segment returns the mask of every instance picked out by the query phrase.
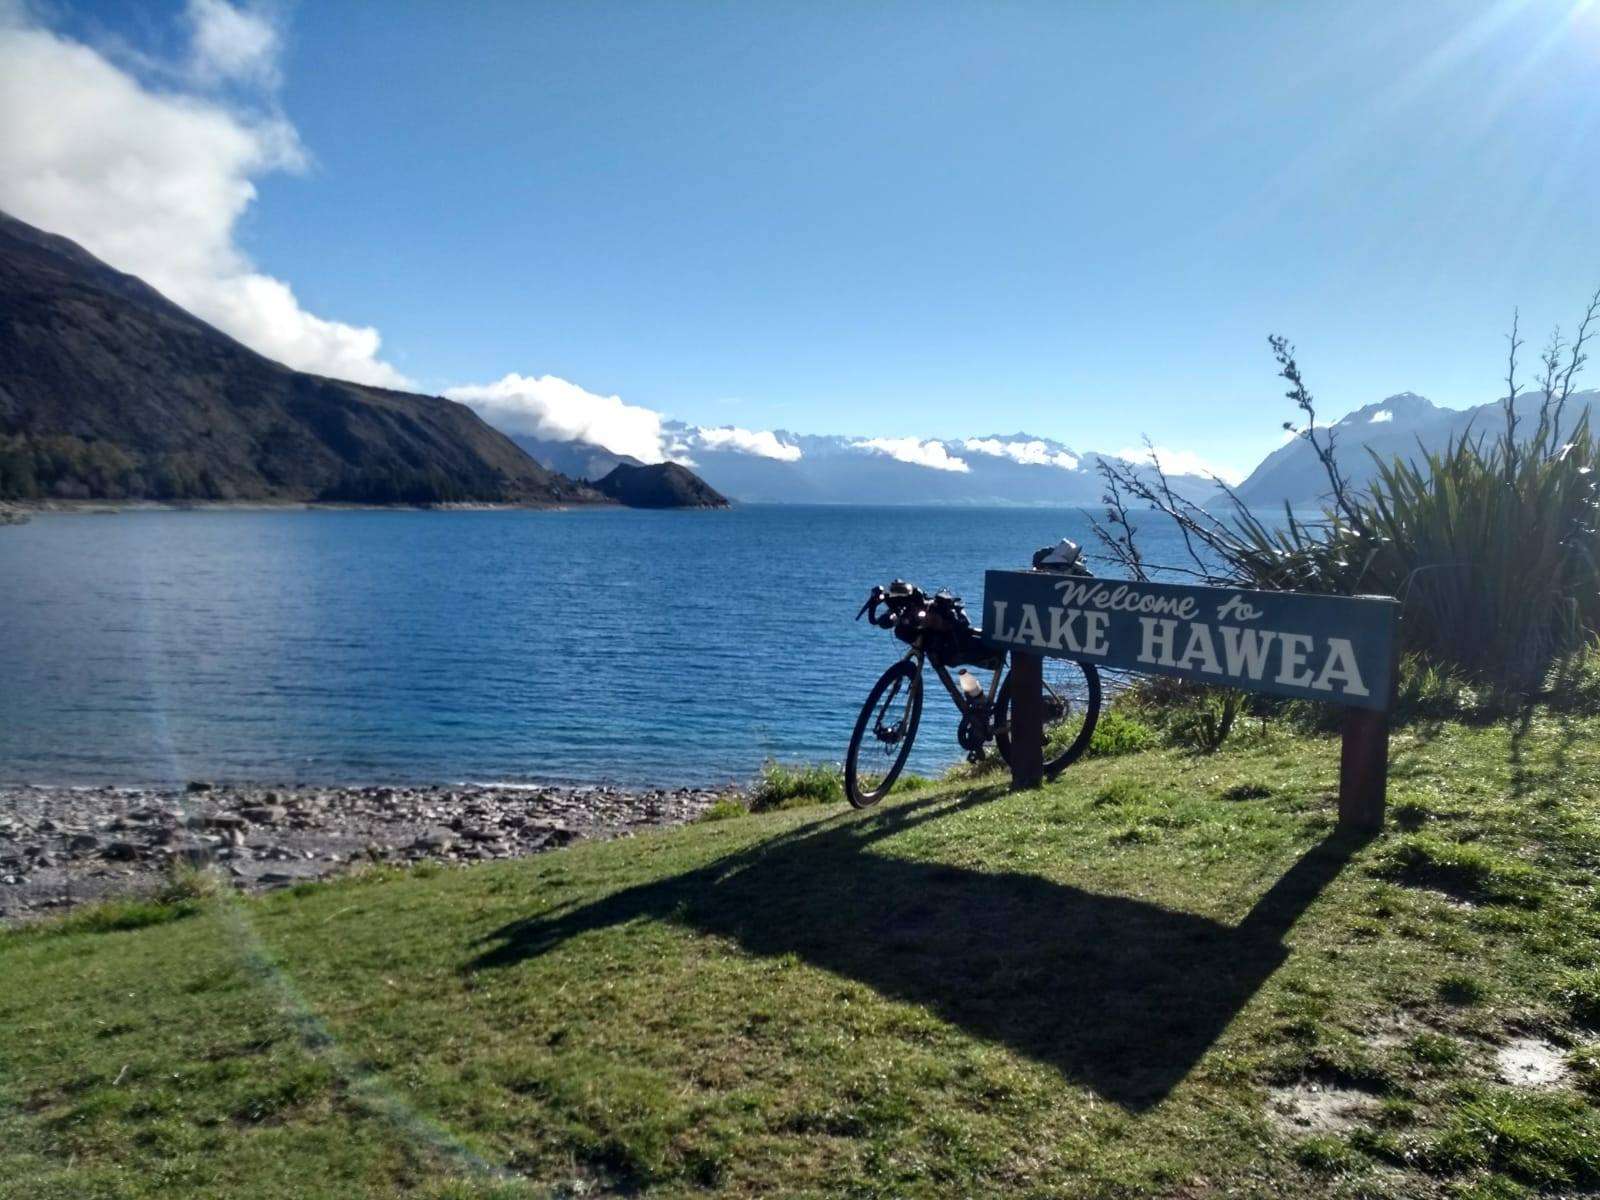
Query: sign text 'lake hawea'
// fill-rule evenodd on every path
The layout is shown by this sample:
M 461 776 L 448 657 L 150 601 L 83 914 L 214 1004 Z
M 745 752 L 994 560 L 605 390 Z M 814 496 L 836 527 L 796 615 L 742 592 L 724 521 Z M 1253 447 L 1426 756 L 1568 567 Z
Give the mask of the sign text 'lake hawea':
M 1068 657 L 1110 668 L 1182 677 L 1195 681 L 1382 711 L 1390 708 L 1397 602 L 1387 597 L 1346 597 L 1084 578 L 1029 571 L 990 570 L 986 575 L 983 614 L 983 636 L 989 644 L 1051 657 Z

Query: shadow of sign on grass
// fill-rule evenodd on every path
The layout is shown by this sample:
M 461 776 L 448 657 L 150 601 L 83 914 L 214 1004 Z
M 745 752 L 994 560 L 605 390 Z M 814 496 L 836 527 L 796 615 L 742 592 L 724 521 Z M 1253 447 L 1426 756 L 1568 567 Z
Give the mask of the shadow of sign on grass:
M 614 893 L 596 902 L 509 924 L 491 934 L 470 969 L 506 968 L 553 949 L 576 935 L 641 919 L 665 921 L 734 940 L 753 955 L 795 957 L 865 984 L 886 997 L 924 1007 L 976 1037 L 1002 1043 L 1133 1111 L 1159 1103 L 1187 1074 L 1288 954 L 1282 937 L 1363 842 L 1359 836 L 1335 834 L 1311 849 L 1260 898 L 1243 921 L 1233 926 L 1136 899 L 1100 894 L 1023 873 L 983 871 L 874 853 L 868 845 L 993 797 L 992 791 L 957 801 L 927 801 L 887 811 L 870 820 L 829 820 L 687 873 Z

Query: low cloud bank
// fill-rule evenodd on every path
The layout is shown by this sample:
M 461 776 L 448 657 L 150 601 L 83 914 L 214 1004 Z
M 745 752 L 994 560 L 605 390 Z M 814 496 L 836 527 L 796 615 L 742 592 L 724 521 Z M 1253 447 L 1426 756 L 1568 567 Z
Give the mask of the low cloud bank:
M 625 403 L 619 396 L 594 394 L 578 385 L 552 375 L 534 377 L 511 373 L 490 384 L 457 386 L 446 390 L 446 397 L 471 405 L 486 421 L 507 433 L 526 435 L 557 442 L 583 442 L 648 463 L 662 462 L 668 458 L 660 414 L 650 409 Z
M 1154 455 L 1158 457 L 1163 471 L 1169 475 L 1191 475 L 1216 478 L 1230 485 L 1238 484 L 1244 476 L 1234 469 L 1217 466 L 1207 461 L 1193 451 L 1158 446 L 1153 449 Z M 1135 464 L 1149 464 L 1152 458 L 1152 450 L 1147 447 L 1133 447 L 1120 450 L 1113 456 Z
M 950 454 L 942 442 L 933 439 L 921 440 L 914 437 L 897 438 L 878 438 L 859 440 L 851 444 L 858 448 L 870 449 L 887 455 L 901 462 L 933 469 L 964 473 L 970 471 L 970 465 L 964 460 Z
M 692 430 L 689 436 L 693 444 L 712 450 L 728 450 L 788 462 L 798 461 L 802 456 L 801 447 L 781 441 L 772 431 L 755 431 L 730 426 L 716 428 L 700 427 Z
M 492 383 L 455 386 L 444 391 L 448 398 L 468 404 L 491 424 L 505 432 L 557 442 L 581 442 L 649 463 L 671 460 L 693 466 L 692 454 L 698 449 L 729 451 L 784 461 L 797 461 L 802 454 L 800 447 L 781 441 L 772 431 L 756 431 L 735 427 L 693 427 L 681 431 L 666 430 L 664 415 L 649 408 L 624 402 L 620 396 L 598 394 L 552 374 L 535 377 L 511 373 Z
M 967 438 L 962 445 L 967 451 L 991 456 L 1008 458 L 1020 464 L 1053 466 L 1066 470 L 1075 470 L 1079 464 L 1079 458 L 1067 451 L 1052 451 L 1045 442 L 1037 440 L 1014 442 L 1005 442 L 998 439 Z

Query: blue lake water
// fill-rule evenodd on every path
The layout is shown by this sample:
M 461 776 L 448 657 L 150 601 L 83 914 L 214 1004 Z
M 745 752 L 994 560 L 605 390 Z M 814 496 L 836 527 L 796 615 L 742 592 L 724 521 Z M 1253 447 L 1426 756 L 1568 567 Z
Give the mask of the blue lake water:
M 976 619 L 985 568 L 1026 565 L 1033 549 L 1068 535 L 1093 548 L 1086 515 L 1078 511 L 744 506 L 728 512 L 129 511 L 112 515 L 42 514 L 20 527 L 0 528 L 0 781 L 151 784 L 199 778 L 265 782 L 514 781 L 704 784 L 748 779 L 765 759 L 839 761 L 867 688 L 902 649 L 889 633 L 852 620 L 869 587 L 898 575 L 930 588 L 945 585 L 966 596 Z M 912 763 L 930 771 L 957 760 L 953 710 L 934 690 Z M 1149 519 L 1150 558 L 1178 560 L 1173 534 Z

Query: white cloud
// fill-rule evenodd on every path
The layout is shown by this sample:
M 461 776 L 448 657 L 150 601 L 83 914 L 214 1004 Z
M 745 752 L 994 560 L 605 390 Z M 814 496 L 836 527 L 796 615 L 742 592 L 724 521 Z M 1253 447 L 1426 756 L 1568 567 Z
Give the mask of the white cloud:
M 618 395 L 602 396 L 556 376 L 531 377 L 512 373 L 491 384 L 458 386 L 446 390 L 445 396 L 468 404 L 491 424 L 507 433 L 525 434 L 553 441 L 580 441 L 651 463 L 680 455 L 670 453 L 663 436 L 661 415 L 650 409 L 625 403 Z M 680 450 L 679 443 L 669 449 Z
M 379 332 L 305 312 L 287 283 L 257 271 L 234 241 L 235 223 L 256 197 L 254 179 L 269 172 L 302 170 L 308 160 L 293 127 L 264 100 L 248 110 L 194 90 L 154 90 L 94 49 L 30 23 L 20 7 L 0 5 L 0 210 L 73 240 L 118 269 L 139 276 L 181 306 L 267 356 L 300 369 L 384 386 L 406 386 L 404 375 L 379 358 Z M 276 76 L 277 33 L 264 19 L 216 0 L 196 0 L 190 10 L 192 45 L 186 67 L 194 79 L 270 86 Z
M 717 428 L 700 427 L 692 432 L 696 444 L 715 450 L 728 450 L 788 462 L 798 461 L 803 455 L 799 446 L 783 442 L 772 431 L 752 431 L 730 426 Z
M 666 450 L 666 461 L 671 461 L 687 468 L 698 469 L 699 465 L 691 455 L 687 443 L 676 440 L 668 443 Z
M 1159 458 L 1162 469 L 1167 475 L 1188 475 L 1213 476 L 1231 485 L 1239 483 L 1244 476 L 1241 472 L 1209 463 L 1193 452 L 1158 446 L 1153 451 Z M 1145 446 L 1118 450 L 1114 456 L 1135 464 L 1151 462 L 1151 450 Z
M 1370 423 L 1382 423 L 1392 421 L 1394 417 L 1393 411 L 1389 410 L 1380 410 L 1374 413 L 1370 419 Z
M 230 5 L 223 0 L 189 0 L 186 14 L 192 29 L 189 70 L 197 82 L 208 85 L 235 82 L 274 89 L 279 83 L 278 60 L 281 36 L 273 23 L 262 14 Z
M 696 465 L 692 455 L 696 448 L 731 451 L 784 461 L 796 461 L 803 455 L 799 447 L 783 442 L 772 431 L 755 431 L 734 427 L 667 430 L 662 413 L 623 401 L 620 396 L 595 394 L 577 384 L 552 375 L 535 377 L 511 373 L 492 383 L 455 386 L 444 390 L 447 397 L 467 404 L 492 425 L 506 433 L 527 435 L 549 441 L 584 443 L 650 463 L 670 460 L 691 467 Z
M 861 440 L 852 443 L 856 448 L 870 449 L 887 455 L 899 461 L 928 468 L 956 472 L 970 472 L 970 465 L 961 458 L 950 455 L 943 443 L 932 439 L 925 441 L 912 437 L 899 438 L 877 438 Z
M 1045 442 L 1037 440 L 1014 442 L 1004 442 L 998 439 L 967 438 L 962 444 L 967 451 L 995 457 L 1005 457 L 1024 465 L 1041 465 L 1054 466 L 1067 470 L 1077 469 L 1080 459 L 1066 451 L 1052 452 Z
M 663 414 L 643 406 L 629 404 L 616 395 L 601 395 L 553 375 L 536 377 L 510 373 L 494 383 L 448 387 L 445 396 L 468 404 L 485 420 L 506 433 L 530 435 L 547 441 L 584 443 L 651 463 L 669 460 L 693 467 L 695 447 L 730 451 L 785 461 L 797 461 L 802 455 L 799 447 L 780 441 L 772 431 L 753 431 L 735 427 L 693 428 L 680 432 L 665 430 Z

